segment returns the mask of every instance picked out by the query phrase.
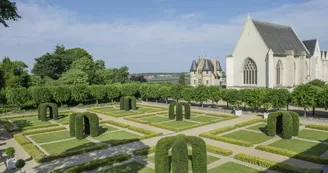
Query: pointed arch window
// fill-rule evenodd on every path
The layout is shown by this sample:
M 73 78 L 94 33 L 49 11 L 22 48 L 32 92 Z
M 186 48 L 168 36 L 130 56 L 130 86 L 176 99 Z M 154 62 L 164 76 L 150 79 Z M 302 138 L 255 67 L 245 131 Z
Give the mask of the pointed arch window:
M 276 66 L 276 83 L 277 85 L 281 85 L 282 83 L 282 65 L 281 61 L 279 61 Z
M 252 59 L 248 58 L 247 58 L 244 63 L 243 72 L 243 83 L 246 84 L 257 84 L 257 67 L 255 63 Z

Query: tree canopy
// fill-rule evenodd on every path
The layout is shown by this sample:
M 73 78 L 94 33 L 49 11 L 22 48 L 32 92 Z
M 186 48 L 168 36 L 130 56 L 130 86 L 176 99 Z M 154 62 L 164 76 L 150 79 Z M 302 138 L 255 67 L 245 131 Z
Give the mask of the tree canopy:
M 2 23 L 5 27 L 9 27 L 9 26 L 6 22 L 12 20 L 15 21 L 22 17 L 19 14 L 18 16 L 17 10 L 16 3 L 8 0 L 1 0 L 0 5 L 0 23 Z

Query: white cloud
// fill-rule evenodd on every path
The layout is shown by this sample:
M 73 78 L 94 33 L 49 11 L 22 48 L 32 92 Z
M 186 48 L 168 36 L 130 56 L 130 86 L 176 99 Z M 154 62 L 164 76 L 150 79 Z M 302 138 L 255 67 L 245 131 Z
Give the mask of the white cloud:
M 187 71 L 194 56 L 204 55 L 206 54 L 210 57 L 219 56 L 221 61 L 224 61 L 224 56 L 232 51 L 247 15 L 236 16 L 223 23 L 205 23 L 193 22 L 193 18 L 206 17 L 196 13 L 184 14 L 175 19 L 137 22 L 128 20 L 118 20 L 114 22 L 103 22 L 93 23 L 87 22 L 80 18 L 78 14 L 63 8 L 56 6 L 51 6 L 43 2 L 36 2 L 21 2 L 17 3 L 20 14 L 23 18 L 18 21 L 10 22 L 10 27 L 6 28 L 0 27 L 0 45 L 0 57 L 7 56 L 27 62 L 31 68 L 34 58 L 48 52 L 52 52 L 56 44 L 64 44 L 67 48 L 76 47 L 83 47 L 93 55 L 97 59 L 104 59 L 108 67 L 118 67 L 124 65 L 129 66 L 132 72 L 151 71 Z M 328 29 L 328 24 L 322 17 L 327 15 L 324 9 L 328 9 L 328 1 L 324 0 L 314 0 L 307 3 L 290 5 L 285 5 L 279 8 L 251 13 L 252 17 L 259 19 L 286 24 L 292 24 L 294 28 L 300 37 L 305 39 L 309 37 L 314 38 L 318 35 L 324 42 L 328 40 L 326 32 Z M 223 67 L 225 62 L 221 62 Z

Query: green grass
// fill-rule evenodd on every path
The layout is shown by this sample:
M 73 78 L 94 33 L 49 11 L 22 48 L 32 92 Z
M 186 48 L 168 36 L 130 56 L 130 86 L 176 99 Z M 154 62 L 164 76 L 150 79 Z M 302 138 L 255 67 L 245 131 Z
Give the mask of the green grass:
M 220 118 L 219 118 L 211 116 L 207 116 L 201 115 L 202 116 L 192 117 L 191 119 L 192 121 L 203 122 L 210 122 L 211 120 L 222 119 Z
M 69 124 L 69 118 L 72 113 L 59 113 L 59 114 L 58 120 L 55 121 L 61 124 Z
M 261 171 L 242 165 L 237 163 L 231 162 L 227 162 L 217 167 L 213 168 L 208 171 L 208 173 L 220 173 L 218 172 L 227 173 L 263 173 L 265 172 Z
M 128 163 L 119 166 L 115 166 L 115 167 L 107 169 L 108 170 L 99 171 L 96 173 L 155 173 L 155 170 L 146 166 L 135 161 Z
M 119 130 L 116 128 L 105 124 L 101 124 L 100 127 L 99 131 L 100 133 L 101 134 L 109 132 L 116 130 Z
M 30 117 L 27 117 L 14 119 L 11 121 L 16 124 L 19 129 L 26 130 L 29 128 L 44 128 L 44 127 L 53 125 L 53 124 L 47 121 L 44 121 L 38 120 L 38 116 L 34 116 Z
M 187 120 L 181 121 L 174 121 L 176 120 L 173 121 L 162 123 L 161 124 L 171 127 L 173 127 L 177 129 L 179 129 L 181 127 L 191 126 L 197 124 L 197 123 L 186 121 Z
M 141 119 L 142 120 L 150 122 L 154 123 L 152 122 L 160 122 L 169 121 L 169 118 L 168 117 L 158 116 L 151 116 L 153 117 L 149 117 Z
M 312 130 L 305 129 L 300 131 L 298 136 L 297 137 L 311 140 L 315 140 L 323 142 L 328 142 L 328 132 L 325 132 L 313 130 Z
M 139 137 L 141 136 L 139 135 L 122 130 L 120 131 L 105 133 L 93 138 L 95 139 L 102 142 L 109 144 L 115 145 L 127 143 L 133 141 L 138 140 L 138 136 Z
M 260 131 L 266 134 L 267 134 L 267 124 L 263 123 L 256 125 L 246 128 L 252 130 Z
M 138 107 L 137 110 L 132 110 L 128 111 L 120 110 L 119 107 L 107 107 L 105 108 L 97 108 L 94 110 L 98 110 L 104 112 L 108 115 L 116 117 L 119 117 L 133 115 L 145 113 L 155 112 L 165 110 L 165 109 L 156 108 L 144 107 Z
M 323 153 L 328 150 L 328 145 L 320 143 L 311 142 L 300 140 L 294 139 L 288 140 L 290 139 L 283 139 L 268 145 L 271 146 L 279 148 L 286 149 L 300 153 L 308 154 L 310 155 L 319 156 Z
M 49 154 L 56 154 L 79 149 L 92 146 L 95 145 L 95 144 L 86 139 L 79 140 L 75 139 L 73 139 L 71 140 L 63 141 L 54 143 L 41 145 L 42 148 L 46 150 Z
M 225 137 L 231 138 L 239 140 L 247 141 L 252 143 L 254 144 L 258 144 L 268 140 L 272 138 L 273 137 L 267 136 L 268 135 L 262 133 L 252 132 L 244 130 L 241 130 L 234 132 L 223 135 Z
M 59 131 L 50 133 L 34 135 L 33 135 L 29 137 L 37 143 L 42 143 L 55 141 L 60 140 L 71 138 L 69 132 L 70 131 L 65 130 L 63 131 Z

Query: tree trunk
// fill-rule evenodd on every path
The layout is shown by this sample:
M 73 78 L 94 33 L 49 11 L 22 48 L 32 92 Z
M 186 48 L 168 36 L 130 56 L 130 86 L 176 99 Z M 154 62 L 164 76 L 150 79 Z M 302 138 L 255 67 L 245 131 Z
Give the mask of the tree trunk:
M 289 104 L 287 104 L 287 111 L 289 111 Z
M 148 102 L 148 98 L 146 98 L 146 102 Z
M 229 108 L 229 103 L 227 101 L 227 108 Z
M 166 97 L 165 102 L 166 100 L 166 105 L 168 103 L 168 99 Z
M 200 103 L 203 109 L 203 102 L 200 102 Z
M 98 99 L 96 99 L 96 104 L 98 107 Z
M 212 99 L 212 106 L 211 106 L 213 109 L 214 105 L 213 103 L 214 103 Z
M 304 117 L 306 117 L 306 108 L 304 108 Z
M 158 102 L 157 98 L 156 100 L 156 104 Z
M 312 115 L 315 115 L 315 106 L 313 106 Z

